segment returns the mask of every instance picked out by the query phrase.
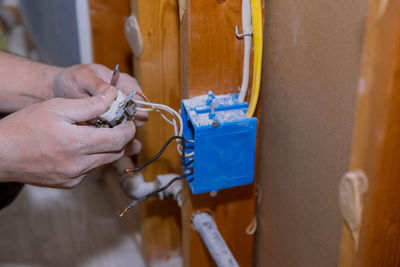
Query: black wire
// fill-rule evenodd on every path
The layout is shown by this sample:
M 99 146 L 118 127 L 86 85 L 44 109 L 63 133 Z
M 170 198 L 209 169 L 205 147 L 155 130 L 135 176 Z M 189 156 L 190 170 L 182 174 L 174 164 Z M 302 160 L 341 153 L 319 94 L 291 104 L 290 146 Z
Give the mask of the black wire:
M 184 153 L 185 155 L 185 144 L 187 141 L 181 136 L 174 136 L 170 138 L 169 138 L 162 148 L 161 149 L 153 158 L 146 162 L 142 165 L 136 168 L 131 169 L 127 169 L 123 172 L 125 173 L 130 172 L 136 172 L 141 170 L 156 160 L 160 157 L 171 142 L 176 139 L 180 139 L 182 144 L 182 154 L 181 161 L 183 166 L 185 166 Z
M 194 159 L 193 159 L 188 162 L 184 164 L 183 163 L 184 167 L 187 167 L 194 162 Z
M 190 175 L 192 173 L 188 173 L 181 176 L 175 177 L 172 179 L 164 186 L 146 195 L 144 198 L 146 198 L 146 199 L 155 195 L 163 191 L 173 184 L 175 181 L 183 179 Z
M 187 178 L 188 176 L 192 174 L 193 173 L 188 173 L 177 177 L 175 177 L 168 182 L 167 184 L 160 188 L 152 192 L 141 198 L 134 200 L 121 212 L 119 212 L 119 216 L 121 217 L 133 207 L 141 203 L 151 197 L 152 197 L 165 190 L 175 182 L 175 181 Z
M 175 182 L 175 181 L 183 179 L 193 174 L 193 168 L 188 168 L 189 165 L 193 163 L 193 159 L 186 163 L 185 158 L 185 145 L 187 141 L 181 136 L 173 136 L 167 140 L 167 141 L 158 153 L 151 159 L 142 165 L 136 168 L 130 169 L 126 169 L 123 173 L 131 172 L 135 172 L 139 171 L 156 160 L 160 157 L 171 142 L 176 139 L 181 139 L 182 149 L 181 163 L 185 171 L 186 170 L 190 170 L 190 172 L 172 179 L 165 185 L 141 198 L 134 200 L 121 212 L 118 213 L 120 217 L 124 216 L 128 210 L 146 200 L 151 197 L 152 197 L 165 190 Z

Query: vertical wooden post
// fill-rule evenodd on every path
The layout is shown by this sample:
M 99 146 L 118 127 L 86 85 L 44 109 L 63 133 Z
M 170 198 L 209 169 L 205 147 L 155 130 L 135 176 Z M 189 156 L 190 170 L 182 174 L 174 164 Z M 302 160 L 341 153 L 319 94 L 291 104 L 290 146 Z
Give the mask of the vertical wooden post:
M 132 2 L 133 13 L 137 15 L 143 39 L 144 51 L 139 59 L 135 59 L 134 70 L 135 76 L 139 81 L 143 91 L 152 102 L 165 104 L 178 110 L 180 97 L 180 78 L 179 67 L 180 63 L 179 46 L 179 15 L 178 4 L 176 0 L 136 0 Z M 141 221 L 142 244 L 145 259 L 150 265 L 159 261 L 165 261 L 174 256 L 180 256 L 181 237 L 180 209 L 174 200 L 170 199 L 164 200 L 150 199 L 141 205 Z M 162 120 L 158 113 L 149 114 L 149 120 L 146 125 L 138 129 L 138 138 L 144 144 L 139 157 L 139 163 L 146 161 L 155 155 L 160 149 L 168 138 L 174 135 L 171 125 Z M 165 152 L 162 157 L 147 167 L 143 171 L 146 180 L 153 180 L 157 174 L 180 173 L 179 158 L 175 148 L 172 144 Z
M 351 170 L 363 170 L 368 178 L 370 187 L 366 195 L 358 248 L 356 249 L 349 231 L 344 226 L 341 251 L 340 266 L 400 266 L 400 203 L 399 199 L 400 189 L 400 67 L 400 0 L 381 1 L 371 0 L 370 4 L 364 48 L 362 68 L 358 94 L 358 104 L 353 143 Z
M 114 1 L 112 0 L 90 0 L 89 3 L 90 16 L 93 51 L 94 62 L 102 64 L 112 69 L 119 63 L 121 71 L 128 73 L 132 73 L 132 61 L 131 59 L 132 53 L 125 38 L 124 31 L 124 23 L 123 18 L 129 16 L 130 12 L 130 0 L 124 0 Z
M 236 38 L 235 33 L 235 25 L 241 26 L 241 0 L 188 0 L 181 24 L 181 75 L 182 97 L 190 97 L 205 94 L 210 90 L 217 94 L 232 93 L 238 92 L 242 77 L 243 41 Z M 210 211 L 213 215 L 220 231 L 238 262 L 240 266 L 253 266 L 253 236 L 246 233 L 246 227 L 252 222 L 255 215 L 255 182 L 254 184 L 220 191 L 216 197 L 212 197 L 208 194 L 192 195 L 189 188 L 185 188 L 184 204 L 182 208 L 183 253 L 185 266 L 214 266 L 213 261 L 198 235 L 191 227 L 191 219 L 194 212 L 199 211 Z

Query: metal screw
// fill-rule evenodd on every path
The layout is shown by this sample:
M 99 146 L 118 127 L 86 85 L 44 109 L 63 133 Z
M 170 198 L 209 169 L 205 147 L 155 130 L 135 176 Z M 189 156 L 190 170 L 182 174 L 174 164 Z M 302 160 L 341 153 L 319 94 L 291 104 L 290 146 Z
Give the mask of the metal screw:
M 219 122 L 217 121 L 213 121 L 211 124 L 211 126 L 215 128 L 219 126 Z
M 212 197 L 218 196 L 217 195 L 217 191 L 210 191 L 209 195 Z

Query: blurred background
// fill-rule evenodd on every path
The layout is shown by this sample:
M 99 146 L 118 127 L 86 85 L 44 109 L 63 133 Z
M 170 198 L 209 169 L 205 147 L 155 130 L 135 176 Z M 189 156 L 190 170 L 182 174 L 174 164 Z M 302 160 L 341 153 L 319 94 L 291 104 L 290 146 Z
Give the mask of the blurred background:
M 79 186 L 72 190 L 56 190 L 25 185 L 20 194 L 12 204 L 0 211 L 0 266 L 36 266 L 40 267 L 101 266 L 106 267 L 145 266 L 136 242 L 140 240 L 137 229 L 128 230 L 125 223 L 117 215 L 117 211 L 121 206 L 116 205 L 104 181 L 106 175 L 118 182 L 118 175 L 114 169 L 110 168 L 96 171 Z M 26 0 L 5 0 L 0 2 L 0 50 L 5 51 L 50 64 L 61 66 L 70 66 L 75 64 L 92 62 L 91 34 L 87 1 L 41 0 L 36 1 Z

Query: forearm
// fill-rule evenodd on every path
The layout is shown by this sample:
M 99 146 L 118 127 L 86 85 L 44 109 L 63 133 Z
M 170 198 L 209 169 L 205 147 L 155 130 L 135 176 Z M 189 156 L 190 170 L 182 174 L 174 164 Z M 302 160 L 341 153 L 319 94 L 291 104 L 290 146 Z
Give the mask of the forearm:
M 6 53 L 0 51 L 0 112 L 13 112 L 26 106 L 52 98 L 54 95 L 52 85 L 55 76 L 62 68 L 39 63 L 21 57 Z

